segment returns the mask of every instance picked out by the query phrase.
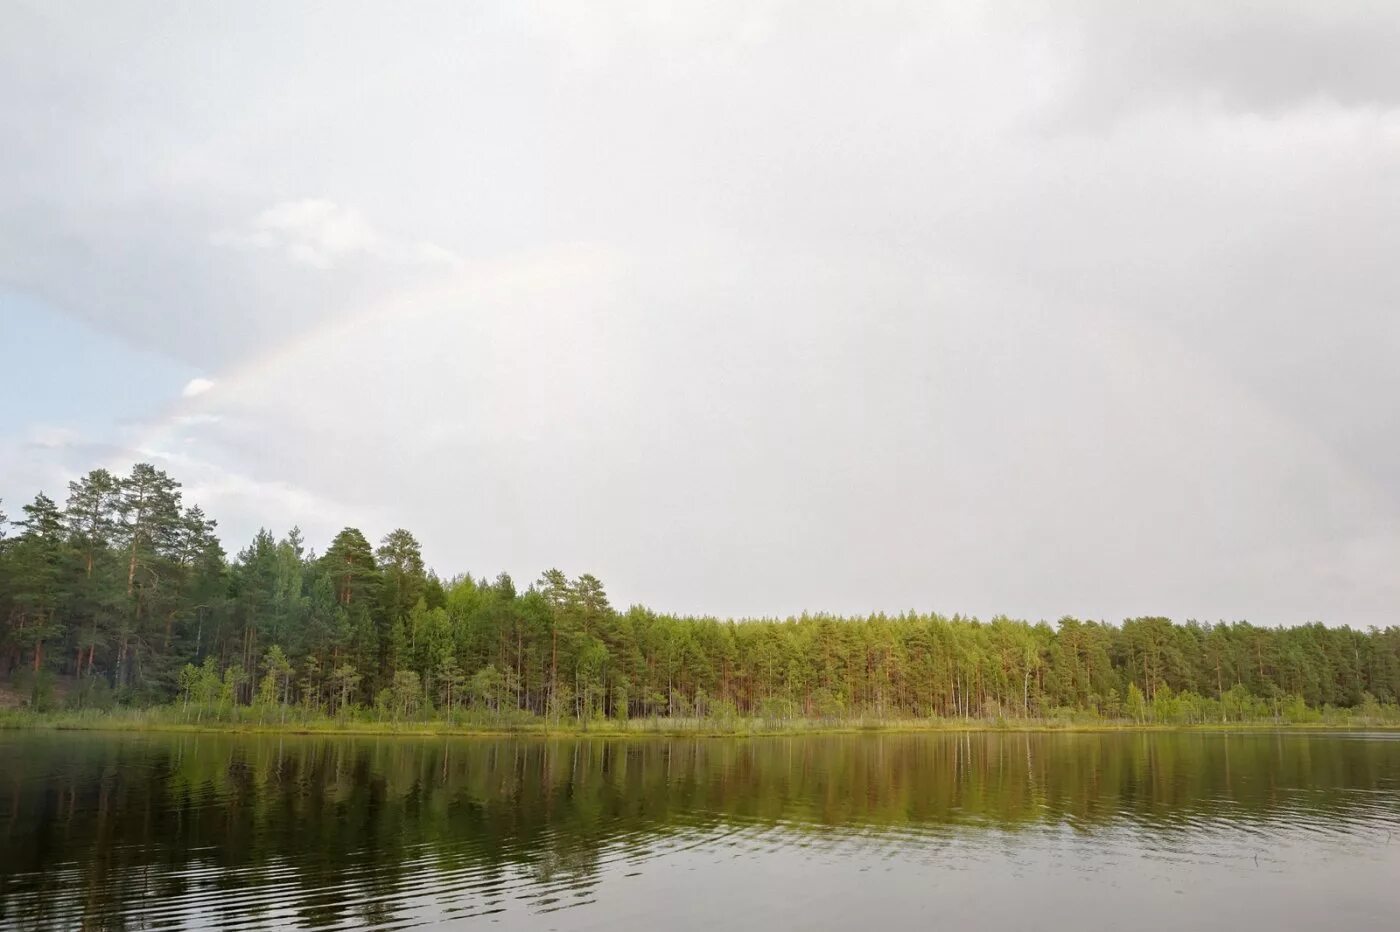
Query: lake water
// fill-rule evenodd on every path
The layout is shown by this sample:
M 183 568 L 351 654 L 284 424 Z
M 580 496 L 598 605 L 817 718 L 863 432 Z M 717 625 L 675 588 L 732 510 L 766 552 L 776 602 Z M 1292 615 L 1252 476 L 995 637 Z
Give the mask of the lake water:
M 1400 736 L 1384 734 L 935 734 L 736 739 L 537 740 L 11 733 L 0 734 L 0 928 L 400 928 L 413 926 L 541 930 L 764 929 L 1223 930 L 1400 929 Z

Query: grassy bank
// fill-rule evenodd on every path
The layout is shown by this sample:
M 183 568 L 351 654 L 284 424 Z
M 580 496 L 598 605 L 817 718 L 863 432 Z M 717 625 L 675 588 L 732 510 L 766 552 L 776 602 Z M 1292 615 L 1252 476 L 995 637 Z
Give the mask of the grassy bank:
M 568 718 L 554 723 L 534 716 L 501 716 L 468 714 L 445 718 L 396 720 L 365 715 L 338 717 L 293 714 L 283 717 L 278 710 L 260 711 L 246 708 L 219 711 L 158 707 L 154 708 L 49 712 L 14 710 L 0 712 L 0 729 L 380 735 L 423 736 L 588 736 L 599 737 L 654 736 L 719 737 L 860 733 L 984 732 L 1003 731 L 1070 732 L 1311 729 L 1400 729 L 1400 719 L 1390 715 L 1364 716 L 1347 712 L 1331 712 L 1300 721 L 1274 718 L 1223 722 L 1152 722 L 1069 715 L 1047 718 L 878 718 L 874 717 L 769 719 L 748 717 L 720 718 L 681 718 L 661 717 L 581 722 Z

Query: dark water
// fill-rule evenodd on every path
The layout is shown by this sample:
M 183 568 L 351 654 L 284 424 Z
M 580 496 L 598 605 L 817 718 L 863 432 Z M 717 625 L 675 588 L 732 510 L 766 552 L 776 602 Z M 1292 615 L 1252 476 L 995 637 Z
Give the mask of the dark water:
M 1400 929 L 1400 735 L 1197 734 L 843 736 L 736 740 L 561 741 L 457 739 L 383 739 L 0 733 L 0 928 L 339 927 L 453 926 L 516 929 L 1221 929 Z

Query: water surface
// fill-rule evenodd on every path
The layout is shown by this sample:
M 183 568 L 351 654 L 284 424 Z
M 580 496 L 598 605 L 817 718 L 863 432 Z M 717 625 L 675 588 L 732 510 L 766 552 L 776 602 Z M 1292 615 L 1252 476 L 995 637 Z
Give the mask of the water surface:
M 1400 927 L 1400 739 L 1382 734 L 934 734 L 735 739 L 501 740 L 10 732 L 0 735 L 0 928 L 402 928 L 445 924 L 466 929 L 1065 929 L 1387 929 Z

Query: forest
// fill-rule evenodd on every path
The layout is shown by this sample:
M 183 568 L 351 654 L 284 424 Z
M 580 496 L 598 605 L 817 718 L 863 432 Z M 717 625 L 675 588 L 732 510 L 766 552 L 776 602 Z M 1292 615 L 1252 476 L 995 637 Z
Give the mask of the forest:
M 137 464 L 123 477 L 98 468 L 70 484 L 63 504 L 41 493 L 8 519 L 0 512 L 0 683 L 35 711 L 163 707 L 197 718 L 422 720 L 570 723 L 641 718 L 806 720 L 865 719 L 1085 719 L 1186 724 L 1262 720 L 1306 722 L 1343 710 L 1372 720 L 1395 719 L 1400 691 L 1400 627 L 1361 630 L 1318 623 L 1291 627 L 1134 618 L 1117 623 L 1064 617 L 1054 623 L 914 612 L 849 618 L 816 614 L 786 619 L 727 620 L 662 614 L 644 607 L 614 608 L 599 578 L 548 569 L 522 588 L 508 574 L 440 577 L 426 567 L 419 543 L 407 529 L 390 530 L 376 545 L 359 529 L 346 527 L 318 554 L 295 527 L 279 538 L 264 529 L 230 559 L 208 514 L 183 499 L 180 483 L 150 464 Z

